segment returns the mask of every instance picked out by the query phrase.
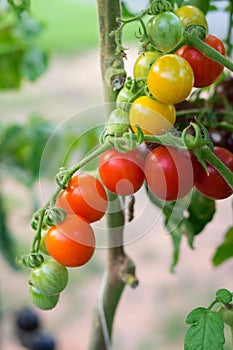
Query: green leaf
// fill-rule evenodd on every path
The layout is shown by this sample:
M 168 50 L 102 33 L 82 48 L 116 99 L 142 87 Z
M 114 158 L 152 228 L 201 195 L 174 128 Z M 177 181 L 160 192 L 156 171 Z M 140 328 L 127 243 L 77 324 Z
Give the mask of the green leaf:
M 229 290 L 222 288 L 223 289 L 219 289 L 216 293 L 216 301 L 226 304 L 227 304 L 231 303 L 232 299 L 232 294 Z
M 127 5 L 124 0 L 122 0 L 121 3 L 122 13 L 122 17 L 125 18 L 130 18 L 135 16 L 135 14 L 130 11 L 127 6 Z
M 218 247 L 212 259 L 214 266 L 218 266 L 219 265 L 228 259 L 233 257 L 233 227 L 230 227 L 226 233 L 224 239 L 223 243 L 220 245 Z
M 194 229 L 195 235 L 200 233 L 208 223 L 212 220 L 215 213 L 215 201 L 206 197 L 201 194 L 196 190 L 193 190 L 191 201 L 188 210 L 189 214 L 189 218 L 188 218 Z
M 185 336 L 184 350 L 223 350 L 223 344 L 225 343 L 224 330 L 224 324 L 221 316 L 218 312 L 214 311 L 210 311 L 206 309 L 206 311 L 197 312 L 197 321 L 190 326 Z M 195 319 L 195 317 L 192 318 Z
M 203 307 L 199 307 L 194 309 L 187 315 L 185 323 L 191 325 L 197 323 L 202 316 L 206 314 L 207 310 L 207 309 Z
M 180 245 L 182 236 L 182 232 L 178 229 L 176 229 L 172 231 L 171 234 L 173 245 L 173 255 L 171 264 L 170 269 L 171 272 L 174 272 L 174 268 L 175 268 L 179 260 L 180 250 Z

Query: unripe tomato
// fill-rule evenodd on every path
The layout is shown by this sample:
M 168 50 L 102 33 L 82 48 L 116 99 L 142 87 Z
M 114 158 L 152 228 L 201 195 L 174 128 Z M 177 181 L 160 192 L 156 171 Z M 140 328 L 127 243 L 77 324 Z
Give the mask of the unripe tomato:
M 157 50 L 165 53 L 169 52 L 175 48 L 180 41 L 182 37 L 183 33 L 183 26 L 180 20 L 173 12 L 165 11 L 153 16 L 148 22 L 146 27 L 147 29 L 147 33 L 149 37 L 151 44 L 154 45 Z
M 38 307 L 39 309 L 44 310 L 50 310 L 54 308 L 57 304 L 59 299 L 60 294 L 52 295 L 47 295 L 43 294 L 40 290 L 35 287 L 31 285 L 29 290 L 30 298 L 34 305 Z
M 135 133 L 137 133 L 136 124 L 140 127 L 145 135 L 158 135 L 163 133 L 163 132 L 172 128 L 175 122 L 176 118 L 176 111 L 174 106 L 172 105 L 165 104 L 159 101 L 150 98 L 146 96 L 142 96 L 135 100 L 131 107 L 130 112 L 130 123 L 132 128 Z
M 121 135 L 122 134 L 127 131 L 130 125 L 129 124 L 129 114 L 127 111 L 118 108 L 118 109 L 113 110 L 110 114 L 108 119 L 107 128 L 109 134 L 116 133 Z
M 159 146 L 149 153 L 145 161 L 145 177 L 149 188 L 153 195 L 162 200 L 169 201 L 174 201 L 184 197 L 190 192 L 194 185 L 195 172 L 191 157 L 188 151 L 181 151 L 173 147 Z
M 68 282 L 68 272 L 65 266 L 62 265 L 50 258 L 46 258 L 41 265 L 37 267 L 32 269 L 30 276 L 30 281 L 35 288 L 39 289 L 43 293 L 47 295 L 51 295 L 58 294 L 65 289 Z
M 76 267 L 81 266 L 85 264 L 90 260 L 94 253 L 95 249 L 95 238 L 93 230 L 90 224 L 81 217 L 77 215 L 67 215 L 66 219 L 59 224 L 50 228 L 47 233 L 46 238 L 46 247 L 50 255 L 57 261 L 61 264 L 68 267 Z
M 216 200 L 224 199 L 232 195 L 233 191 L 223 178 L 216 169 L 207 163 L 207 166 L 209 174 L 207 174 L 204 168 L 201 165 L 198 172 L 197 179 L 195 185 L 198 191 L 207 197 Z M 214 147 L 214 153 L 232 172 L 233 177 L 233 153 L 224 148 L 220 147 Z
M 233 312 L 232 308 L 227 309 L 227 308 L 223 306 L 222 305 L 218 311 L 222 317 L 223 321 L 232 328 L 233 326 Z
M 208 31 L 208 24 L 206 18 L 204 14 L 198 7 L 190 5 L 189 5 L 178 8 L 175 12 L 176 16 L 178 16 L 178 17 L 182 23 L 183 27 L 185 28 L 190 25 L 195 24 L 200 25 L 206 28 L 207 33 Z
M 100 157 L 99 166 L 99 171 L 101 179 L 105 186 L 112 192 L 119 195 L 124 196 L 130 195 L 138 191 L 142 185 L 144 181 L 144 177 L 143 166 L 144 160 L 141 154 L 137 149 L 127 152 L 123 153 L 118 151 L 114 149 L 110 149 L 102 154 Z
M 94 222 L 100 220 L 106 212 L 108 205 L 106 192 L 103 186 L 99 180 L 93 176 L 89 174 L 85 173 L 80 173 L 80 174 L 73 176 L 69 183 L 68 188 L 61 193 L 58 197 L 56 202 L 56 206 L 61 208 L 65 210 L 68 214 L 71 213 L 78 215 L 82 217 L 89 222 Z
M 194 82 L 194 77 L 192 69 L 189 63 L 185 59 L 174 54 L 169 54 L 158 58 L 152 66 L 149 72 L 147 80 L 148 87 L 153 96 L 161 102 L 169 104 L 173 104 L 184 101 L 188 96 L 191 92 Z
M 116 103 L 117 108 L 124 109 L 127 111 L 129 111 L 132 101 L 129 104 L 129 100 L 133 100 L 134 94 L 127 86 L 124 86 L 119 92 L 117 96 Z
M 221 74 L 224 68 L 224 66 L 215 61 L 214 61 L 202 54 L 202 52 L 191 46 L 184 45 L 177 50 L 176 54 L 188 61 L 192 68 L 194 75 L 194 87 L 204 87 L 208 86 L 217 80 L 217 79 Z M 225 48 L 223 43 L 219 39 L 212 35 L 207 35 L 203 42 L 204 42 L 219 52 L 223 55 L 225 55 Z
M 161 53 L 160 53 L 156 51 L 146 51 L 138 56 L 134 64 L 133 70 L 134 78 L 137 79 L 146 79 L 150 69 L 152 65 L 156 60 L 158 58 L 161 56 Z

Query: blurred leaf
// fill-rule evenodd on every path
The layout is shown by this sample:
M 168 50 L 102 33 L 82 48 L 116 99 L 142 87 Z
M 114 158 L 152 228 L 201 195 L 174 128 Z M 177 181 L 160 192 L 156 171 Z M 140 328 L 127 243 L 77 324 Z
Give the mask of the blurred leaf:
M 218 247 L 212 259 L 214 266 L 218 266 L 219 265 L 228 259 L 233 257 L 233 227 L 230 227 L 226 233 L 224 239 L 223 243 L 220 245 Z
M 127 6 L 124 0 L 122 0 L 121 3 L 122 13 L 122 17 L 125 18 L 130 18 L 135 16 L 135 14 L 130 11 Z
M 39 48 L 35 46 L 31 46 L 23 56 L 21 64 L 21 74 L 29 80 L 34 81 L 46 72 L 48 65 L 48 57 L 46 53 L 44 52 Z
M 167 231 L 171 234 L 173 245 L 173 256 L 171 266 L 171 271 L 173 271 L 178 262 L 179 258 L 179 252 L 180 244 L 182 236 L 186 236 L 190 247 L 193 248 L 193 243 L 195 236 L 201 232 L 207 224 L 209 222 L 212 220 L 215 212 L 215 201 L 212 200 L 201 195 L 197 190 L 193 190 L 189 195 L 175 202 L 168 202 L 162 201 L 157 198 L 147 189 L 147 192 L 150 199 L 155 205 L 161 209 L 164 215 L 165 225 Z
M 189 328 L 185 336 L 185 341 L 184 350 L 223 350 L 223 344 L 225 343 L 224 330 L 224 324 L 221 316 L 218 312 L 214 311 L 210 311 L 207 309 L 202 308 L 198 308 L 189 313 L 188 318 L 189 324 L 193 319 L 193 324 Z M 195 310 L 195 315 L 193 314 Z
M 23 0 L 19 1 L 15 0 L 7 0 L 9 5 L 19 14 L 20 14 L 25 11 L 29 11 L 30 10 L 31 0 Z
M 16 263 L 15 258 L 17 254 L 16 251 L 16 243 L 11 235 L 7 226 L 6 214 L 1 195 L 0 196 L 0 251 L 8 264 L 13 268 L 15 269 L 19 269 L 19 267 Z

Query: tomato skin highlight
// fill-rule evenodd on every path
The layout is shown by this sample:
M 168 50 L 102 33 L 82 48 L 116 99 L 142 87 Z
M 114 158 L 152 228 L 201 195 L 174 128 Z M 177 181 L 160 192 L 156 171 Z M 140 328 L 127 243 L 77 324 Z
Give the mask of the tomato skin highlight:
M 81 266 L 85 264 L 90 260 L 94 253 L 95 249 L 95 238 L 93 230 L 89 223 L 82 218 L 76 215 L 67 215 L 66 219 L 61 223 L 56 226 L 51 227 L 48 231 L 45 239 L 46 247 L 50 255 L 58 262 L 62 265 L 69 267 L 76 267 Z
M 193 87 L 194 81 L 194 77 L 192 69 L 189 63 L 184 58 L 174 54 L 167 54 L 157 59 L 152 66 L 148 74 L 147 81 L 148 86 L 149 90 L 156 99 L 166 104 L 173 104 L 184 101 L 189 95 Z
M 190 46 L 185 45 L 176 50 L 176 54 L 182 57 L 188 61 L 193 70 L 194 74 L 194 87 L 206 87 L 210 85 L 217 80 L 217 79 L 221 74 L 223 72 L 224 66 L 223 66 L 217 62 L 210 59 L 203 55 L 200 51 L 195 48 Z M 223 55 L 226 54 L 224 45 L 219 39 L 212 35 L 207 35 L 203 42 L 204 42 L 219 52 Z
M 138 191 L 142 185 L 144 181 L 144 173 L 143 168 L 144 160 L 140 152 L 136 149 L 125 153 L 119 152 L 114 149 L 110 149 L 102 154 L 99 161 L 99 172 L 101 179 L 103 183 L 111 192 L 119 195 L 124 196 L 130 195 Z
M 93 176 L 85 173 L 82 173 L 72 177 L 70 181 L 67 189 L 61 192 L 57 199 L 56 204 L 59 207 L 63 209 L 68 213 L 72 213 L 78 215 L 82 217 L 90 223 L 100 220 L 104 215 L 108 207 L 107 196 L 106 192 L 103 186 L 99 180 Z
M 183 33 L 183 26 L 179 18 L 172 12 L 168 11 L 165 11 L 160 13 L 153 16 L 148 22 L 146 26 L 148 35 L 151 43 L 157 50 L 165 53 L 170 51 L 174 49 L 180 41 L 182 37 Z
M 137 125 L 140 127 L 145 135 L 161 135 L 164 131 L 169 130 L 173 127 L 176 119 L 176 111 L 174 105 L 168 105 L 150 98 L 146 96 L 142 96 L 135 100 L 131 107 L 130 112 L 130 119 L 131 127 L 136 134 L 138 132 L 136 126 Z
M 205 196 L 212 199 L 217 200 L 224 199 L 232 195 L 233 191 L 216 169 L 207 163 L 207 167 L 208 169 L 209 175 L 207 174 L 202 166 L 199 167 L 196 184 L 195 185 L 198 191 Z M 232 172 L 232 178 L 233 176 L 233 153 L 226 149 L 222 147 L 214 147 L 214 153 Z
M 188 151 L 181 151 L 173 147 L 159 146 L 150 152 L 145 161 L 145 175 L 148 186 L 152 194 L 162 200 L 169 201 L 173 201 L 182 198 L 188 194 L 194 186 L 195 178 L 195 172 L 191 157 Z

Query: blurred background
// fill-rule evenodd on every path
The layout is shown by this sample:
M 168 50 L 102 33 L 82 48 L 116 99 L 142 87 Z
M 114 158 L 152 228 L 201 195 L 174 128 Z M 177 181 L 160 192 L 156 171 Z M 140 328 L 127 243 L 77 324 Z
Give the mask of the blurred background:
M 44 312 L 34 308 L 29 299 L 28 288 L 29 270 L 19 269 L 12 258 L 12 253 L 19 257 L 30 249 L 33 233 L 30 227 L 30 221 L 33 211 L 43 202 L 54 187 L 53 178 L 59 166 L 67 162 L 75 162 L 98 142 L 98 126 L 104 123 L 103 102 L 99 61 L 97 12 L 95 0 L 32 0 L 32 13 L 43 25 L 43 29 L 37 40 L 37 45 L 49 58 L 48 68 L 44 74 L 33 82 L 23 80 L 18 89 L 0 89 L 0 135 L 1 139 L 0 158 L 1 165 L 0 190 L 1 251 L 0 258 L 0 347 L 4 350 L 24 350 L 17 337 L 15 325 L 16 316 L 22 308 L 29 307 L 38 315 L 45 330 L 55 338 L 57 350 L 87 350 L 91 330 L 92 312 L 97 303 L 99 290 L 103 273 L 106 263 L 106 249 L 98 249 L 93 258 L 87 265 L 78 269 L 69 269 L 69 285 L 62 294 L 59 304 L 54 310 Z M 163 219 L 146 197 L 143 188 L 136 196 L 137 233 L 127 246 L 126 250 L 137 266 L 137 275 L 140 281 L 139 287 L 135 290 L 126 287 L 117 312 L 114 329 L 114 349 L 139 350 L 180 350 L 183 346 L 183 340 L 186 329 L 185 318 L 188 312 L 193 308 L 200 305 L 207 306 L 214 297 L 215 290 L 223 287 L 232 290 L 231 278 L 233 261 L 229 260 L 219 267 L 213 267 L 211 260 L 215 250 L 222 240 L 225 232 L 232 225 L 231 206 L 231 199 L 219 201 L 215 218 L 195 241 L 195 250 L 190 250 L 185 239 L 181 245 L 181 254 L 179 263 L 174 274 L 170 273 L 169 268 L 172 257 L 172 247 L 171 240 L 163 226 Z M 128 75 L 132 75 L 133 64 L 138 54 L 138 47 L 133 38 L 136 27 L 130 24 L 123 38 L 128 48 L 128 58 L 125 63 Z M 227 19 L 223 11 L 208 14 L 209 32 L 224 38 L 227 28 Z M 143 8 L 146 1 L 129 1 L 129 8 L 136 12 Z M 145 228 L 145 210 L 154 220 L 154 224 Z M 35 55 L 34 59 L 40 59 L 42 72 L 44 68 L 45 56 Z M 132 235 L 134 227 L 129 224 L 126 228 L 126 234 Z M 95 227 L 96 233 L 101 232 L 102 222 Z M 220 7 L 226 5 L 227 1 L 219 1 Z M 230 350 L 228 341 L 224 349 Z M 0 0 L 0 6 L 4 7 L 4 1 Z

